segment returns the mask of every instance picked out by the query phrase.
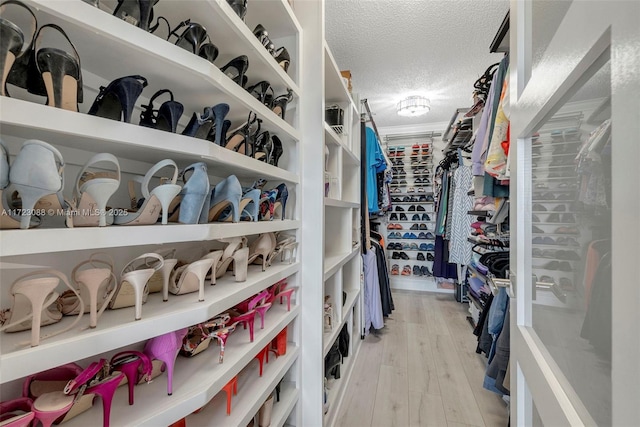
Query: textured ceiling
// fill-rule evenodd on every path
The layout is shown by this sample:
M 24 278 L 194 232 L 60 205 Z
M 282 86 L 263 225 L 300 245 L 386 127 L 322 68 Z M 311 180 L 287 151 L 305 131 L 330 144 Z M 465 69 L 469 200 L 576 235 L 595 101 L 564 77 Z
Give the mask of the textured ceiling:
M 351 69 L 353 90 L 362 99 L 367 98 L 377 126 L 405 126 L 449 121 L 456 108 L 472 106 L 473 84 L 489 65 L 500 60 L 503 54 L 489 54 L 489 47 L 509 7 L 509 0 L 326 0 L 326 38 L 340 69 Z M 416 118 L 399 117 L 395 111 L 397 102 L 409 95 L 426 95 L 431 101 L 431 110 L 427 115 Z

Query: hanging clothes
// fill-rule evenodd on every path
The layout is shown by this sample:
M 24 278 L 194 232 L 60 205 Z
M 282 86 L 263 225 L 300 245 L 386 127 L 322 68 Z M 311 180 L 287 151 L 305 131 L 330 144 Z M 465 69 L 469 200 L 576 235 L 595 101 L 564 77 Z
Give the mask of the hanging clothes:
M 485 163 L 485 171 L 495 178 L 500 178 L 504 176 L 509 148 L 510 143 L 509 136 L 510 116 L 509 93 L 509 75 L 508 70 L 504 80 L 501 93 L 500 100 L 494 122 L 493 134 L 491 136 Z
M 483 387 L 500 395 L 510 395 L 509 390 L 503 386 L 509 365 L 510 355 L 510 311 L 507 307 L 503 320 L 504 325 L 496 342 L 495 357 L 490 361 L 486 371 Z
M 374 214 L 379 212 L 378 201 L 378 193 L 377 174 L 386 170 L 387 164 L 383 151 L 373 129 L 366 127 L 366 141 L 367 193 L 369 214 Z
M 472 174 L 470 166 L 460 165 L 454 173 L 455 186 L 453 204 L 452 230 L 449 236 L 450 242 L 450 248 L 449 261 L 452 263 L 467 265 L 471 262 L 473 244 L 468 241 L 469 231 L 475 218 L 467 213 L 473 208 L 473 198 L 467 194 L 467 192 L 472 182 Z
M 376 249 L 376 255 L 378 275 L 380 290 L 382 313 L 385 318 L 391 315 L 393 310 L 395 309 L 391 292 L 389 273 L 387 267 L 387 261 L 384 248 L 380 243 L 372 239 L 371 243 Z
M 370 328 L 378 329 L 382 329 L 384 325 L 378 271 L 378 267 L 376 255 L 376 248 L 372 246 L 372 248 L 362 255 L 363 261 L 365 283 L 364 284 L 364 307 L 365 315 L 364 334 L 368 335 Z

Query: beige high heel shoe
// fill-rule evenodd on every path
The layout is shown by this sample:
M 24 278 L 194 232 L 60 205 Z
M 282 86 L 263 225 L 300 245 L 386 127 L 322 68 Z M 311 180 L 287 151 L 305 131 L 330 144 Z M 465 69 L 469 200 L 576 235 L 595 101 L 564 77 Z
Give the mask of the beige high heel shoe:
M 163 301 L 168 301 L 169 283 L 171 274 L 178 261 L 175 255 L 177 251 L 173 248 L 169 248 L 162 250 L 154 252 L 163 257 L 164 262 L 163 266 L 157 271 L 152 276 L 147 283 L 148 289 L 148 293 L 153 293 L 162 292 L 163 296 Z
M 223 276 L 229 268 L 233 261 L 233 268 L 236 282 L 245 281 L 247 277 L 247 271 L 249 250 L 246 246 L 247 241 L 245 237 L 233 237 L 226 239 L 219 239 L 220 242 L 227 243 L 217 267 L 215 273 L 212 277 L 211 283 L 216 284 L 215 279 Z
M 79 313 L 80 307 L 80 302 L 84 303 L 84 313 L 90 313 L 90 322 L 89 327 L 94 329 L 97 325 L 97 321 L 109 304 L 115 293 L 116 289 L 117 278 L 113 272 L 114 266 L 113 260 L 107 253 L 93 253 L 89 260 L 84 261 L 77 265 L 72 272 L 71 278 L 77 289 L 77 293 L 70 291 L 65 291 L 59 299 L 59 304 L 63 315 L 74 315 Z M 94 268 L 81 269 L 89 265 Z M 103 257 L 106 259 L 101 259 L 97 257 Z
M 1 313 L 0 319 L 3 325 L 0 331 L 13 332 L 18 332 L 31 329 L 31 339 L 30 343 L 32 347 L 39 345 L 40 341 L 68 331 L 76 326 L 84 312 L 84 304 L 77 292 L 70 284 L 66 275 L 56 270 L 48 269 L 29 273 L 20 277 L 12 284 L 11 291 L 13 298 L 12 308 Z M 77 317 L 69 326 L 55 332 L 40 337 L 40 328 L 61 321 L 62 313 L 56 309 L 52 310 L 50 306 L 57 302 L 59 295 L 55 290 L 61 280 L 79 299 L 79 312 Z
M 180 295 L 195 292 L 199 292 L 198 301 L 204 301 L 204 284 L 207 272 L 211 269 L 215 260 L 211 258 L 203 258 L 197 261 L 179 266 L 172 271 L 171 278 L 169 282 L 169 292 L 175 295 Z
M 272 411 L 273 411 L 274 398 L 273 392 L 263 404 L 260 409 L 258 415 L 258 423 L 259 427 L 269 427 L 271 424 Z
M 262 264 L 262 271 L 265 271 L 267 266 L 269 265 L 269 256 L 275 249 L 277 245 L 276 237 L 274 233 L 270 232 L 259 235 L 257 239 L 253 241 L 249 247 L 249 254 L 248 263 L 258 264 L 261 260 Z
M 164 264 L 163 258 L 159 255 L 155 253 L 146 253 L 131 261 L 123 268 L 119 285 L 113 298 L 110 303 L 109 308 L 114 309 L 135 306 L 135 320 L 140 320 L 142 307 L 146 300 L 148 293 L 148 280 L 152 277 L 154 273 L 162 268 Z

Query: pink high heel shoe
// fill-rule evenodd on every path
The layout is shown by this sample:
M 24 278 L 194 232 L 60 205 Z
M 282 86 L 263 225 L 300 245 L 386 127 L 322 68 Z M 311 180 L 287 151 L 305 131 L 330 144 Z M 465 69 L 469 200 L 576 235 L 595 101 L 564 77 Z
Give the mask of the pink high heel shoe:
M 184 337 L 188 331 L 188 327 L 180 330 L 171 332 L 151 339 L 145 344 L 144 353 L 152 360 L 156 359 L 162 362 L 161 371 L 167 370 L 168 379 L 167 386 L 167 391 L 168 395 L 172 395 L 172 388 L 174 365 Z
M 270 289 L 273 296 L 273 301 L 279 298 L 280 304 L 283 304 L 283 299 L 286 298 L 287 300 L 287 311 L 290 311 L 291 303 L 291 297 L 296 288 L 291 288 L 285 289 L 288 284 L 285 278 L 272 286 Z
M 250 338 L 250 342 L 253 342 L 254 338 L 254 325 L 256 310 L 251 310 L 247 312 L 242 314 L 238 312 L 231 312 L 234 316 L 230 318 L 230 323 L 235 324 L 235 323 L 242 324 L 245 330 L 249 327 Z
M 271 296 L 268 290 L 263 290 L 249 302 L 248 307 L 249 311 L 255 309 L 261 317 L 261 329 L 264 329 L 264 319 L 265 315 L 268 310 L 272 305 L 272 303 L 268 301 L 269 297 Z
M 129 401 L 129 405 L 134 405 L 134 386 L 141 381 L 150 382 L 153 366 L 150 359 L 146 354 L 136 351 L 124 351 L 113 356 L 110 362 L 111 367 L 113 371 L 121 372 L 126 376 L 128 387 Z M 120 384 L 121 386 L 124 382 L 124 378 Z
M 0 425 L 3 427 L 27 427 L 31 426 L 31 422 L 34 418 L 35 414 L 33 411 L 33 403 L 31 399 L 23 397 L 0 403 Z
M 237 324 L 232 324 L 232 325 L 224 327 L 215 331 L 211 335 L 211 337 L 217 339 L 220 343 L 219 363 L 223 363 L 225 347 L 227 339 L 232 332 L 235 331 Z

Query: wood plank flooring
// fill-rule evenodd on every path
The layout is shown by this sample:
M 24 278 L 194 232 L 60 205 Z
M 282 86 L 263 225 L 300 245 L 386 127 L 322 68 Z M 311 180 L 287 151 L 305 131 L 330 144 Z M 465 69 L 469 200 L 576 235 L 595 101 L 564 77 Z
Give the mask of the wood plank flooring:
M 386 320 L 386 327 L 378 337 L 370 334 L 363 342 L 335 424 L 338 427 L 392 426 L 397 427 L 431 426 L 436 427 L 506 427 L 508 418 L 506 405 L 500 397 L 482 387 L 486 362 L 485 357 L 475 353 L 476 340 L 466 319 L 466 305 L 456 303 L 451 295 L 394 291 L 393 296 L 396 309 L 390 318 Z

